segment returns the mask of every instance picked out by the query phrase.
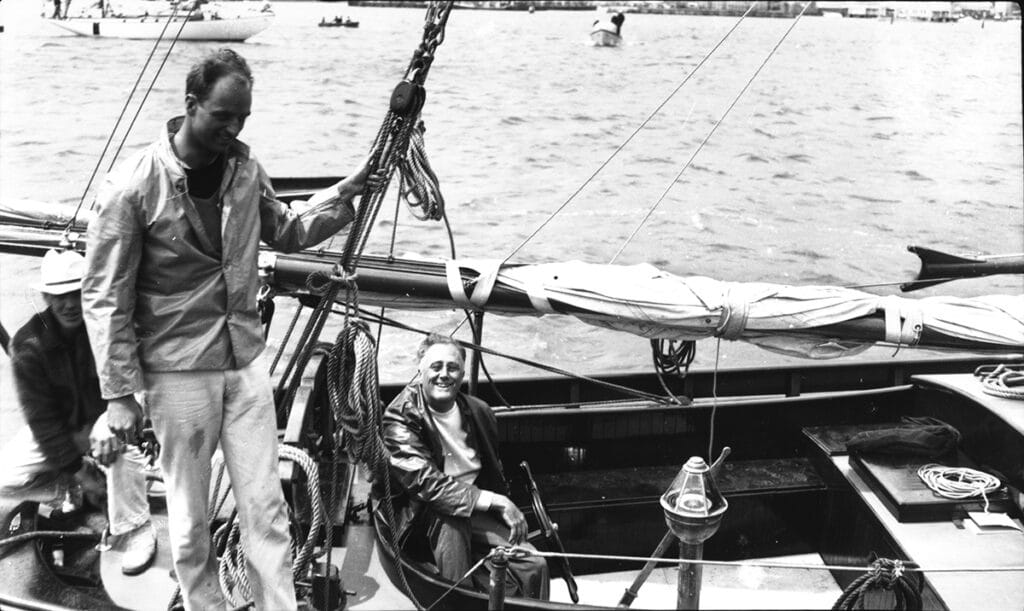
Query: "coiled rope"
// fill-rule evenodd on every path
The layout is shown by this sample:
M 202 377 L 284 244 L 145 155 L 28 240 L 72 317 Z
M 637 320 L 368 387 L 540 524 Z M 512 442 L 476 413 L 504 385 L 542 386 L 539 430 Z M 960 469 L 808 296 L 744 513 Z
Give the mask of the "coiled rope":
M 311 560 L 324 554 L 327 546 L 315 555 L 316 542 L 322 526 L 325 530 L 325 540 L 330 542 L 332 537 L 332 524 L 327 518 L 320 487 L 319 469 L 309 453 L 293 446 L 282 444 L 278 446 L 279 457 L 294 461 L 305 475 L 310 506 L 310 526 L 303 544 L 299 549 L 295 550 L 295 537 L 292 538 L 292 552 L 294 556 L 292 570 L 294 579 L 301 580 L 306 576 Z M 236 607 L 246 606 L 252 598 L 252 591 L 245 567 L 245 551 L 242 543 L 240 522 L 235 508 L 229 519 L 216 530 L 211 538 L 211 543 L 219 556 L 218 577 L 222 591 L 230 604 Z M 230 483 L 221 490 L 225 472 L 225 465 L 220 463 L 211 492 L 211 507 L 208 515 L 210 522 L 219 514 L 231 491 Z M 177 608 L 181 602 L 179 585 L 172 596 L 168 609 Z
M 419 220 L 441 220 L 445 217 L 444 200 L 437 177 L 430 165 L 426 155 L 424 139 L 425 125 L 420 119 L 411 133 L 407 155 L 398 161 L 398 167 L 400 174 L 400 184 L 399 197 L 406 205 L 412 214 Z
M 1019 400 L 1024 400 L 1024 366 L 1009 366 L 1002 364 L 995 367 L 989 366 L 982 366 L 976 369 L 974 375 L 979 378 L 982 385 L 982 390 L 987 394 L 1008 399 Z
M 653 362 L 658 381 L 667 395 L 673 399 L 676 404 L 683 405 L 692 403 L 688 397 L 680 398 L 670 390 L 664 378 L 667 375 L 673 375 L 681 379 L 685 378 L 696 354 L 696 341 L 688 340 L 650 339 Z
M 833 607 L 833 611 L 860 609 L 864 608 L 866 594 L 873 590 L 885 590 L 892 591 L 895 599 L 895 609 L 899 610 L 916 611 L 922 609 L 922 600 L 920 591 L 921 583 L 915 588 L 904 573 L 904 564 L 899 560 L 894 560 L 879 558 L 872 562 L 867 573 L 854 580 L 844 591 Z
M 988 495 L 997 491 L 1003 486 L 999 479 L 987 473 L 968 468 L 943 466 L 935 463 L 930 463 L 919 468 L 917 472 L 918 477 L 935 493 L 945 498 L 952 499 L 966 499 L 980 497 L 984 498 L 984 511 L 988 513 L 989 505 Z
M 366 323 L 356 320 L 345 325 L 328 354 L 327 389 L 334 418 L 341 426 L 336 433 L 335 441 L 339 446 L 343 445 L 353 461 L 364 463 L 373 468 L 372 481 L 379 482 L 387 479 L 386 475 L 387 453 L 381 432 L 382 404 L 379 394 L 379 380 L 376 361 L 376 343 Z

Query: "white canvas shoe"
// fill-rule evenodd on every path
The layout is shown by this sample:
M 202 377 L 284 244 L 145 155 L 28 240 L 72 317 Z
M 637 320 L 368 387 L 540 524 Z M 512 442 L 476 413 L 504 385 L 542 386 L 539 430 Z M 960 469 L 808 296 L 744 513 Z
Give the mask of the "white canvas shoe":
M 155 531 L 151 523 L 147 523 L 133 530 L 120 536 L 122 540 L 120 545 L 123 549 L 121 568 L 124 575 L 136 575 L 145 571 L 151 564 L 155 557 L 157 544 Z

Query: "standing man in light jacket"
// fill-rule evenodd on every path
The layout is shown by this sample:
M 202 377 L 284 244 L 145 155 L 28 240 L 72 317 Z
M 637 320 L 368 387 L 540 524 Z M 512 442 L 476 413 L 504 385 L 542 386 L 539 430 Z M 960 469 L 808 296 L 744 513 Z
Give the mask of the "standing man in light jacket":
M 265 170 L 238 137 L 250 113 L 253 79 L 246 61 L 231 49 L 219 49 L 195 64 L 186 77 L 185 116 L 169 120 L 161 137 L 108 176 L 98 196 L 98 215 L 88 228 L 87 274 L 83 283 L 85 314 L 111 430 L 129 441 L 137 434 L 143 411 L 134 395 L 145 390 L 146 408 L 161 446 L 160 464 L 167 484 L 170 544 L 185 607 L 200 610 L 225 608 L 207 520 L 211 454 L 220 442 L 237 504 L 256 609 L 295 609 L 287 511 L 277 473 L 277 432 L 271 384 L 262 352 L 265 347 L 257 308 L 259 241 L 285 252 L 311 247 L 342 230 L 354 217 L 353 200 L 366 184 L 375 189 L 383 185 L 382 175 L 370 175 L 364 162 L 350 177 L 313 196 L 300 214 L 277 200 Z

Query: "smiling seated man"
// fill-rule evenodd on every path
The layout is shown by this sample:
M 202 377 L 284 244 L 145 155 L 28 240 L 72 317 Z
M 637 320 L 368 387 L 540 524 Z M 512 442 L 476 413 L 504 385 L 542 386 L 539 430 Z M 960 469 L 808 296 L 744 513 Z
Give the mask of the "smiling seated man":
M 85 259 L 74 251 L 48 251 L 41 264 L 41 284 L 36 285 L 48 307 L 32 317 L 15 335 L 11 344 L 12 375 L 27 425 L 5 446 L 0 459 L 0 498 L 16 501 L 37 501 L 44 517 L 80 509 L 82 492 L 98 497 L 106 491 L 109 529 L 115 548 L 123 549 L 122 572 L 131 575 L 143 572 L 154 559 L 156 543 L 146 492 L 145 458 L 137 448 L 121 444 L 107 424 L 107 402 L 101 398 L 98 378 L 83 319 L 81 300 L 81 283 L 85 267 Z M 105 480 L 93 459 L 108 468 Z
M 525 540 L 527 529 L 524 515 L 508 497 L 508 488 L 497 453 L 497 422 L 488 404 L 458 391 L 465 375 L 465 349 L 449 337 L 431 333 L 419 346 L 419 375 L 388 407 L 383 417 L 384 441 L 390 453 L 391 474 L 403 491 L 396 502 L 397 540 L 404 543 L 412 536 L 426 537 L 441 575 L 453 581 L 460 581 L 474 564 L 496 546 L 518 545 L 533 548 Z M 549 594 L 549 576 L 546 561 L 537 555 L 523 558 L 509 558 L 509 578 L 506 582 L 506 594 L 546 600 Z M 488 570 L 480 569 L 472 577 L 475 588 L 487 591 Z

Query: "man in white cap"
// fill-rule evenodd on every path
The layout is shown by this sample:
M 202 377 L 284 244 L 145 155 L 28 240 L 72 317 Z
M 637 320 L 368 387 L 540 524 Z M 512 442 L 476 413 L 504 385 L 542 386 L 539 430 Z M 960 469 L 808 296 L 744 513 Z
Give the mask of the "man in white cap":
M 0 499 L 39 501 L 42 513 L 75 511 L 81 503 L 81 491 L 100 497 L 104 491 L 103 475 L 92 460 L 107 468 L 106 485 L 109 530 L 115 547 L 122 550 L 122 571 L 130 576 L 145 571 L 155 555 L 156 543 L 146 493 L 145 458 L 137 448 L 122 445 L 109 429 L 106 416 L 107 402 L 101 398 L 98 378 L 84 323 L 81 301 L 81 283 L 85 268 L 85 259 L 75 251 L 48 251 L 42 260 L 40 283 L 36 285 L 48 307 L 34 315 L 15 335 L 11 344 L 12 371 L 17 393 L 27 425 L 6 445 L 0 458 Z

